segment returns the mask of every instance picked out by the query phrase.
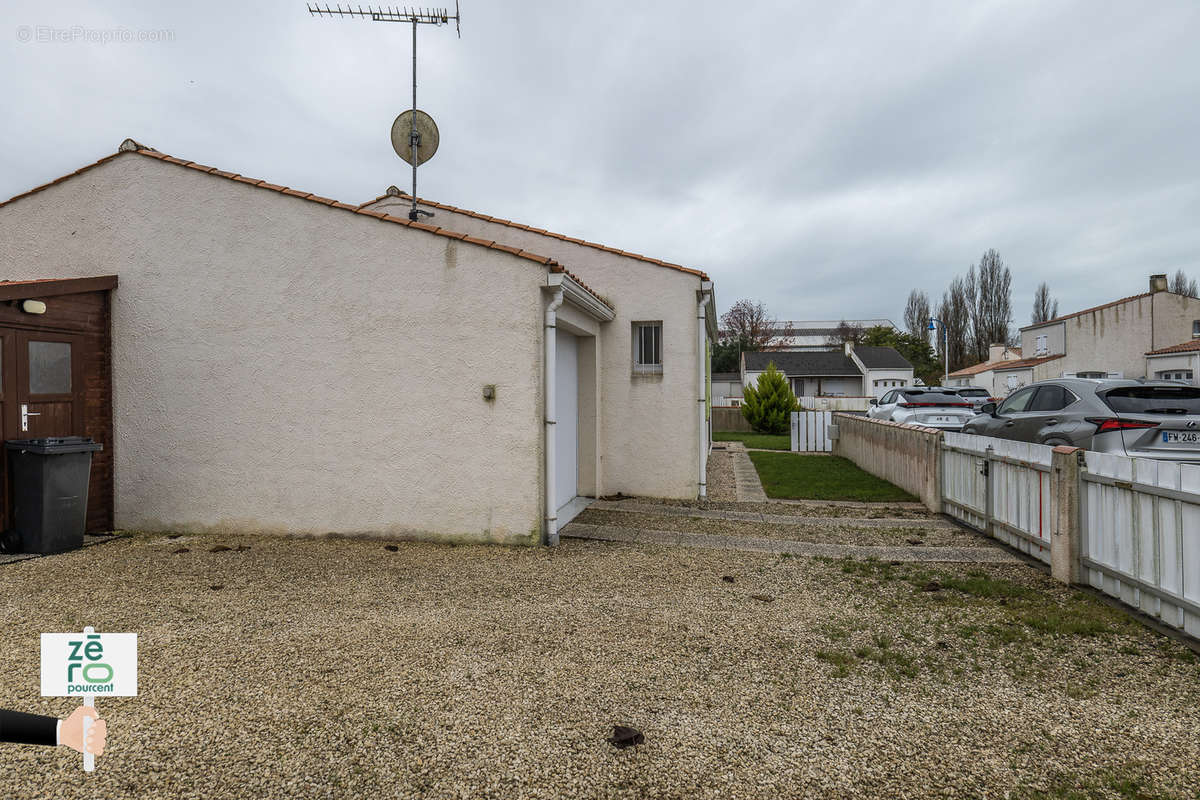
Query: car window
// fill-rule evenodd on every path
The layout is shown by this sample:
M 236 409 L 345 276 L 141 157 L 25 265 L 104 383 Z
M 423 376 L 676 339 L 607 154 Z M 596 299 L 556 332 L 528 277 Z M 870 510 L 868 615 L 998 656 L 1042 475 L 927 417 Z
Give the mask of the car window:
M 960 389 L 957 393 L 962 396 L 967 397 L 984 397 L 988 396 L 988 392 L 983 389 Z
M 886 393 L 881 401 L 880 400 L 881 404 L 889 404 L 894 402 L 897 394 L 896 390 L 893 390 Z
M 1038 388 L 1035 397 L 1027 410 L 1032 411 L 1057 411 L 1066 407 L 1075 401 L 1075 396 L 1061 386 L 1053 385 L 1047 385 Z
M 1200 414 L 1200 388 L 1184 386 L 1130 386 L 1113 389 L 1102 395 L 1102 399 L 1110 408 L 1120 413 Z
M 929 405 L 965 405 L 966 401 L 958 395 L 940 391 L 905 391 L 901 402 Z
M 1015 393 L 1003 402 L 999 408 L 997 413 L 1003 414 L 1008 413 L 1018 413 L 1026 411 L 1035 390 L 1034 386 L 1020 390 Z

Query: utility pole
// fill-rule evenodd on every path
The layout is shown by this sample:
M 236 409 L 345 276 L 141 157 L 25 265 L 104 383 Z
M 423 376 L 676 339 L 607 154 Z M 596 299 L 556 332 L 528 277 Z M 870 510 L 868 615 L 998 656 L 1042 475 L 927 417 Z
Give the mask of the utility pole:
M 948 333 L 944 322 L 934 317 L 930 317 L 928 325 L 928 330 L 936 331 L 937 325 L 941 325 L 943 337 L 944 382 L 943 380 L 943 386 L 948 385 L 948 369 L 949 363 L 948 340 Z

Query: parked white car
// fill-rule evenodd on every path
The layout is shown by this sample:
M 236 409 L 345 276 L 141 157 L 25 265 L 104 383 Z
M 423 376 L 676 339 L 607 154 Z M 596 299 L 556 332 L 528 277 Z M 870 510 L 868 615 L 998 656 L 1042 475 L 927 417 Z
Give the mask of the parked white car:
M 970 400 L 940 387 L 906 387 L 887 392 L 877 400 L 872 400 L 867 415 L 871 418 L 954 431 L 959 431 L 966 422 L 976 415 Z

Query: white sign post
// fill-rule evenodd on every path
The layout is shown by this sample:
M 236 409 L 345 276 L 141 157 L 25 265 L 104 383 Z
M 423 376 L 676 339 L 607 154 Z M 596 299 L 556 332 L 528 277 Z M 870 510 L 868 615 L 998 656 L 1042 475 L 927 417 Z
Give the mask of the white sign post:
M 83 698 L 83 706 L 94 708 L 95 696 L 137 696 L 137 635 L 133 633 L 96 633 L 90 625 L 81 633 L 41 633 L 41 696 L 79 696 Z M 85 716 L 83 723 L 84 770 L 90 772 L 94 770 L 94 754 L 88 752 L 87 737 L 93 720 Z

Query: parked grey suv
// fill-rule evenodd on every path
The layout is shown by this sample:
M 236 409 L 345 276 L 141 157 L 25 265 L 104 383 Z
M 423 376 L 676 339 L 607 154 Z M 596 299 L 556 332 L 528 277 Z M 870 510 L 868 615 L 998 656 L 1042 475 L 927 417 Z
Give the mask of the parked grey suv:
M 998 405 L 989 403 L 963 427 L 963 432 L 1049 445 L 1072 445 L 1095 451 L 1139 457 L 1181 461 L 1200 462 L 1200 388 L 1171 382 L 1103 379 L 1058 379 L 1036 383 L 1015 392 Z

